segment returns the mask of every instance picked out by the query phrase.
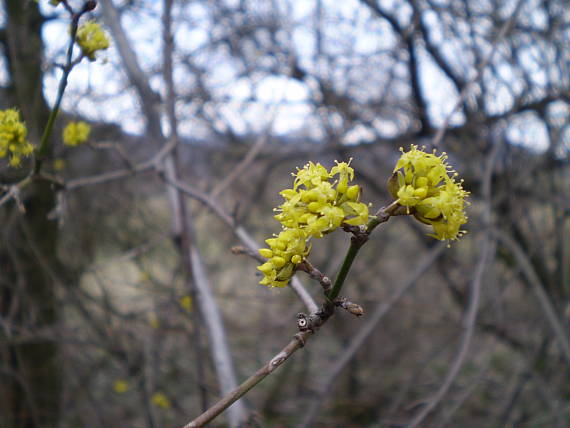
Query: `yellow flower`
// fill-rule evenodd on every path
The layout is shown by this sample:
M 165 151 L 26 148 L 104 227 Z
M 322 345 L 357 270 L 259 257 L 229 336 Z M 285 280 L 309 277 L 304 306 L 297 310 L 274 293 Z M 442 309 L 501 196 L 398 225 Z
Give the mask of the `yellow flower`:
M 71 122 L 64 128 L 63 135 L 63 140 L 65 145 L 74 147 L 83 143 L 88 140 L 91 129 L 90 125 L 83 121 L 79 121 L 75 122 Z
M 57 158 L 53 160 L 53 167 L 55 171 L 62 171 L 65 167 L 65 160 L 60 158 Z
M 261 255 L 269 260 L 257 268 L 265 275 L 260 284 L 272 287 L 282 287 L 286 286 L 293 274 L 297 265 L 308 255 L 310 249 L 307 245 L 307 234 L 303 231 L 299 229 L 285 229 L 276 237 L 267 239 L 265 242 L 269 245 L 269 249 L 266 248 L 258 250 Z
M 343 224 L 358 225 L 366 224 L 368 220 L 368 206 L 358 201 L 360 194 L 360 187 L 356 185 L 349 186 L 349 182 L 354 178 L 354 170 L 345 162 L 339 162 L 329 171 L 321 165 L 310 162 L 297 171 L 292 189 L 285 189 L 280 193 L 286 201 L 275 210 L 279 213 L 274 217 L 286 228 L 297 228 L 302 229 L 311 237 L 320 237 L 335 230 Z
M 96 21 L 90 20 L 83 23 L 77 30 L 76 39 L 84 55 L 91 61 L 95 61 L 95 53 L 100 50 L 107 50 L 110 44 L 109 40 L 104 32 Z
M 170 409 L 171 407 L 171 403 L 167 396 L 162 392 L 157 392 L 153 394 L 151 398 L 151 402 L 156 406 L 163 409 Z
M 151 274 L 147 271 L 143 271 L 140 271 L 138 277 L 138 281 L 145 283 L 150 283 L 151 281 Z
M 257 268 L 264 274 L 261 284 L 273 287 L 285 287 L 296 270 L 296 265 L 302 262 L 311 249 L 308 243 L 311 238 L 320 238 L 345 224 L 358 226 L 368 223 L 368 205 L 359 202 L 360 190 L 359 185 L 350 185 L 350 181 L 354 179 L 354 170 L 347 163 L 339 162 L 329 171 L 322 165 L 310 162 L 294 174 L 293 188 L 284 189 L 280 193 L 285 201 L 277 208 L 275 217 L 282 225 L 284 229 L 278 236 L 265 240 L 269 247 L 259 250 L 260 254 L 269 260 Z
M 456 182 L 454 178 L 454 172 L 446 162 L 447 158 L 446 154 L 439 155 L 427 153 L 412 144 L 409 151 L 405 152 L 401 148 L 402 154 L 396 165 L 394 172 L 388 184 L 390 192 L 400 205 L 408 207 L 408 212 L 420 221 L 433 227 L 435 233 L 429 235 L 440 240 L 454 240 L 461 236 L 463 232 L 459 228 L 468 221 L 464 210 L 467 203 L 465 199 L 469 193 L 464 190 L 461 182 Z
M 185 295 L 179 299 L 180 306 L 186 311 L 189 312 L 191 312 L 193 305 L 193 300 L 191 296 L 189 295 Z
M 155 312 L 151 312 L 147 315 L 147 319 L 150 326 L 151 327 L 154 329 L 158 329 L 160 326 L 160 322 L 158 317 Z
M 10 166 L 15 167 L 19 166 L 22 158 L 33 154 L 33 147 L 30 142 L 26 140 L 27 134 L 27 130 L 24 123 L 20 119 L 19 112 L 15 109 L 0 110 L 0 158 L 5 157 L 9 158 L 9 162 Z
M 116 393 L 118 394 L 122 394 L 127 392 L 130 388 L 129 384 L 127 381 L 123 380 L 117 380 L 114 384 L 113 388 Z

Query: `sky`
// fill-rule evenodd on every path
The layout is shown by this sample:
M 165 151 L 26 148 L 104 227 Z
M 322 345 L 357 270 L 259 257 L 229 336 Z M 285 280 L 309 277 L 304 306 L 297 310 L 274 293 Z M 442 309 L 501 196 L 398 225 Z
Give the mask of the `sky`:
M 239 66 L 223 51 L 202 53 L 213 28 L 212 15 L 206 2 L 190 2 L 184 11 L 176 9 L 175 41 L 183 53 L 196 52 L 196 62 L 207 70 L 207 80 L 215 95 L 223 100 L 212 115 L 219 115 L 220 127 L 225 121 L 237 135 L 265 131 L 271 123 L 272 133 L 280 135 L 307 135 L 314 138 L 322 137 L 311 99 L 314 88 L 311 81 L 301 82 L 282 74 L 241 76 Z M 110 49 L 102 53 L 95 62 L 82 61 L 72 72 L 63 105 L 67 111 L 77 111 L 91 119 L 118 123 L 128 133 L 142 133 L 143 125 L 134 91 L 129 88 L 113 43 Z M 362 58 L 362 69 L 386 66 L 379 52 L 392 49 L 397 40 L 391 34 L 385 22 L 370 18 L 370 12 L 356 0 L 335 1 L 322 0 L 327 19 L 336 24 L 325 27 L 324 37 L 341 51 L 345 40 L 350 39 L 357 59 Z M 124 17 L 123 23 L 144 70 L 157 69 L 160 65 L 161 39 L 161 2 L 147 0 L 143 5 Z M 290 36 L 284 43 L 291 43 L 304 67 L 326 73 L 331 65 L 315 63 L 315 35 L 312 29 L 315 17 L 315 1 L 260 2 L 259 9 L 271 4 L 292 19 L 284 24 Z M 453 85 L 424 51 L 420 50 L 421 84 L 428 98 L 428 113 L 434 125 L 441 125 L 457 100 L 458 95 Z M 511 140 L 541 151 L 547 146 L 546 130 L 538 118 L 529 114 L 508 124 L 508 135 Z M 62 63 L 68 37 L 67 20 L 49 20 L 44 29 L 47 61 Z M 192 105 L 181 101 L 176 105 L 181 119 L 180 135 L 195 138 L 206 138 L 209 132 L 202 122 L 193 119 Z M 371 87 L 383 85 L 383 81 L 359 81 L 360 76 L 342 76 L 342 66 L 335 63 L 332 78 L 340 82 L 347 78 L 355 92 L 365 99 Z M 493 99 L 488 102 L 490 111 L 501 112 L 512 105 L 512 95 L 505 84 L 496 83 Z M 539 65 L 540 49 L 531 47 L 520 54 L 529 65 L 536 64 L 532 77 L 539 85 L 547 78 Z M 346 144 L 373 139 L 375 134 L 361 124 L 344 133 Z M 395 1 L 382 1 L 383 6 L 392 11 L 403 24 L 410 20 L 411 12 L 406 4 Z M 446 52 L 458 68 L 475 60 L 460 52 L 461 47 L 450 42 L 445 44 Z M 175 67 L 175 82 L 183 97 L 193 85 L 185 68 Z M 55 98 L 60 72 L 53 71 L 46 76 L 46 96 L 51 103 Z M 432 31 L 434 43 L 440 43 L 446 36 L 439 29 L 436 17 L 428 13 L 425 18 Z M 393 136 L 399 128 L 386 118 L 378 127 L 385 136 Z M 511 68 L 506 64 L 498 68 L 500 74 L 510 86 L 516 79 Z M 161 79 L 156 76 L 149 81 L 158 93 L 165 93 Z M 44 13 L 54 13 L 54 8 L 41 0 L 40 4 Z M 453 117 L 452 126 L 462 123 L 463 117 L 459 113 Z M 543 25 L 544 17 L 537 13 L 536 25 Z M 5 81 L 5 72 L 0 72 L 0 82 Z M 55 10 L 64 16 L 61 5 Z M 335 119 L 331 114 L 330 122 L 335 126 Z

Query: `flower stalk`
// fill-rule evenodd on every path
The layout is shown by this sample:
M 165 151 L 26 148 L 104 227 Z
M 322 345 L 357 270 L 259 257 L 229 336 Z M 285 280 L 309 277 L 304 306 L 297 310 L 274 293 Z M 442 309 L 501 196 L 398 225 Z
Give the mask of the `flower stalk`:
M 68 78 L 73 68 L 86 56 L 93 60 L 94 50 L 101 49 L 106 49 L 108 46 L 108 41 L 106 46 L 102 45 L 87 53 L 83 52 L 76 60 L 73 60 L 74 45 L 77 41 L 83 49 L 83 47 L 77 39 L 78 30 L 80 29 L 79 22 L 81 16 L 95 8 L 98 2 L 91 0 L 85 2 L 80 10 L 76 14 L 66 1 L 62 2 L 71 15 L 70 37 L 66 55 L 66 61 L 62 68 L 63 73 L 58 86 L 58 90 L 55 103 L 51 111 L 38 147 L 35 152 L 35 164 L 33 172 L 37 175 L 40 171 L 43 163 L 49 151 L 49 141 L 61 104 L 68 82 Z M 99 28 L 97 35 L 106 39 L 106 37 Z M 53 5 L 57 6 L 57 3 Z

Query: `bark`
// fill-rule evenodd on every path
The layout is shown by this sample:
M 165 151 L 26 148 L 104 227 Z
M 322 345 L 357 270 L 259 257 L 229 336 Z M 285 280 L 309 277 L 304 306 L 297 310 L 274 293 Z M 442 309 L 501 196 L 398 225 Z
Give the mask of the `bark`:
M 58 316 L 55 304 L 54 283 L 42 266 L 54 266 L 57 262 L 56 257 L 57 231 L 56 224 L 47 219 L 48 212 L 53 208 L 55 196 L 52 188 L 46 182 L 33 182 L 22 196 L 25 213 L 21 211 L 16 203 L 6 204 L 0 212 L 0 221 L 3 226 L 0 241 L 0 270 L 2 278 L 0 285 L 0 317 L 6 326 L 0 334 L 15 337 L 23 331 L 34 334 L 52 329 L 56 324 Z M 57 362 L 58 344 L 39 339 L 31 343 L 7 346 L 0 349 L 0 423 L 1 427 L 55 427 L 59 418 L 60 372 Z M 49 113 L 43 94 L 43 74 L 42 67 L 43 43 L 41 37 L 42 18 L 35 2 L 15 0 L 5 0 L 4 5 L 7 16 L 4 44 L 10 79 L 8 90 L 10 105 L 19 109 L 27 124 L 30 139 L 36 146 Z

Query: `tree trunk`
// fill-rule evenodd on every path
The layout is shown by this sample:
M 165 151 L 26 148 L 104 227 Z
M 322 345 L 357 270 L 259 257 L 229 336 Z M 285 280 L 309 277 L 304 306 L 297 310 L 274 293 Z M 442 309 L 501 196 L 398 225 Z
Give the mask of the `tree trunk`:
M 53 209 L 55 194 L 49 183 L 36 181 L 27 187 L 21 196 L 25 212 L 13 201 L 0 208 L 0 222 L 3 226 L 0 241 L 0 316 L 3 324 L 0 336 L 7 345 L 0 348 L 0 427 L 51 427 L 57 425 L 59 408 L 60 374 L 57 362 L 58 345 L 54 341 L 39 337 L 43 333 L 53 333 L 57 320 L 53 279 L 46 268 L 57 266 L 56 259 L 57 225 L 47 219 L 48 212 Z M 10 84 L 7 89 L 11 106 L 18 108 L 26 122 L 30 140 L 36 147 L 49 113 L 43 94 L 43 73 L 42 66 L 43 44 L 41 37 L 42 17 L 39 12 L 37 3 L 32 1 L 4 0 L 7 22 L 3 39 L 10 78 Z

